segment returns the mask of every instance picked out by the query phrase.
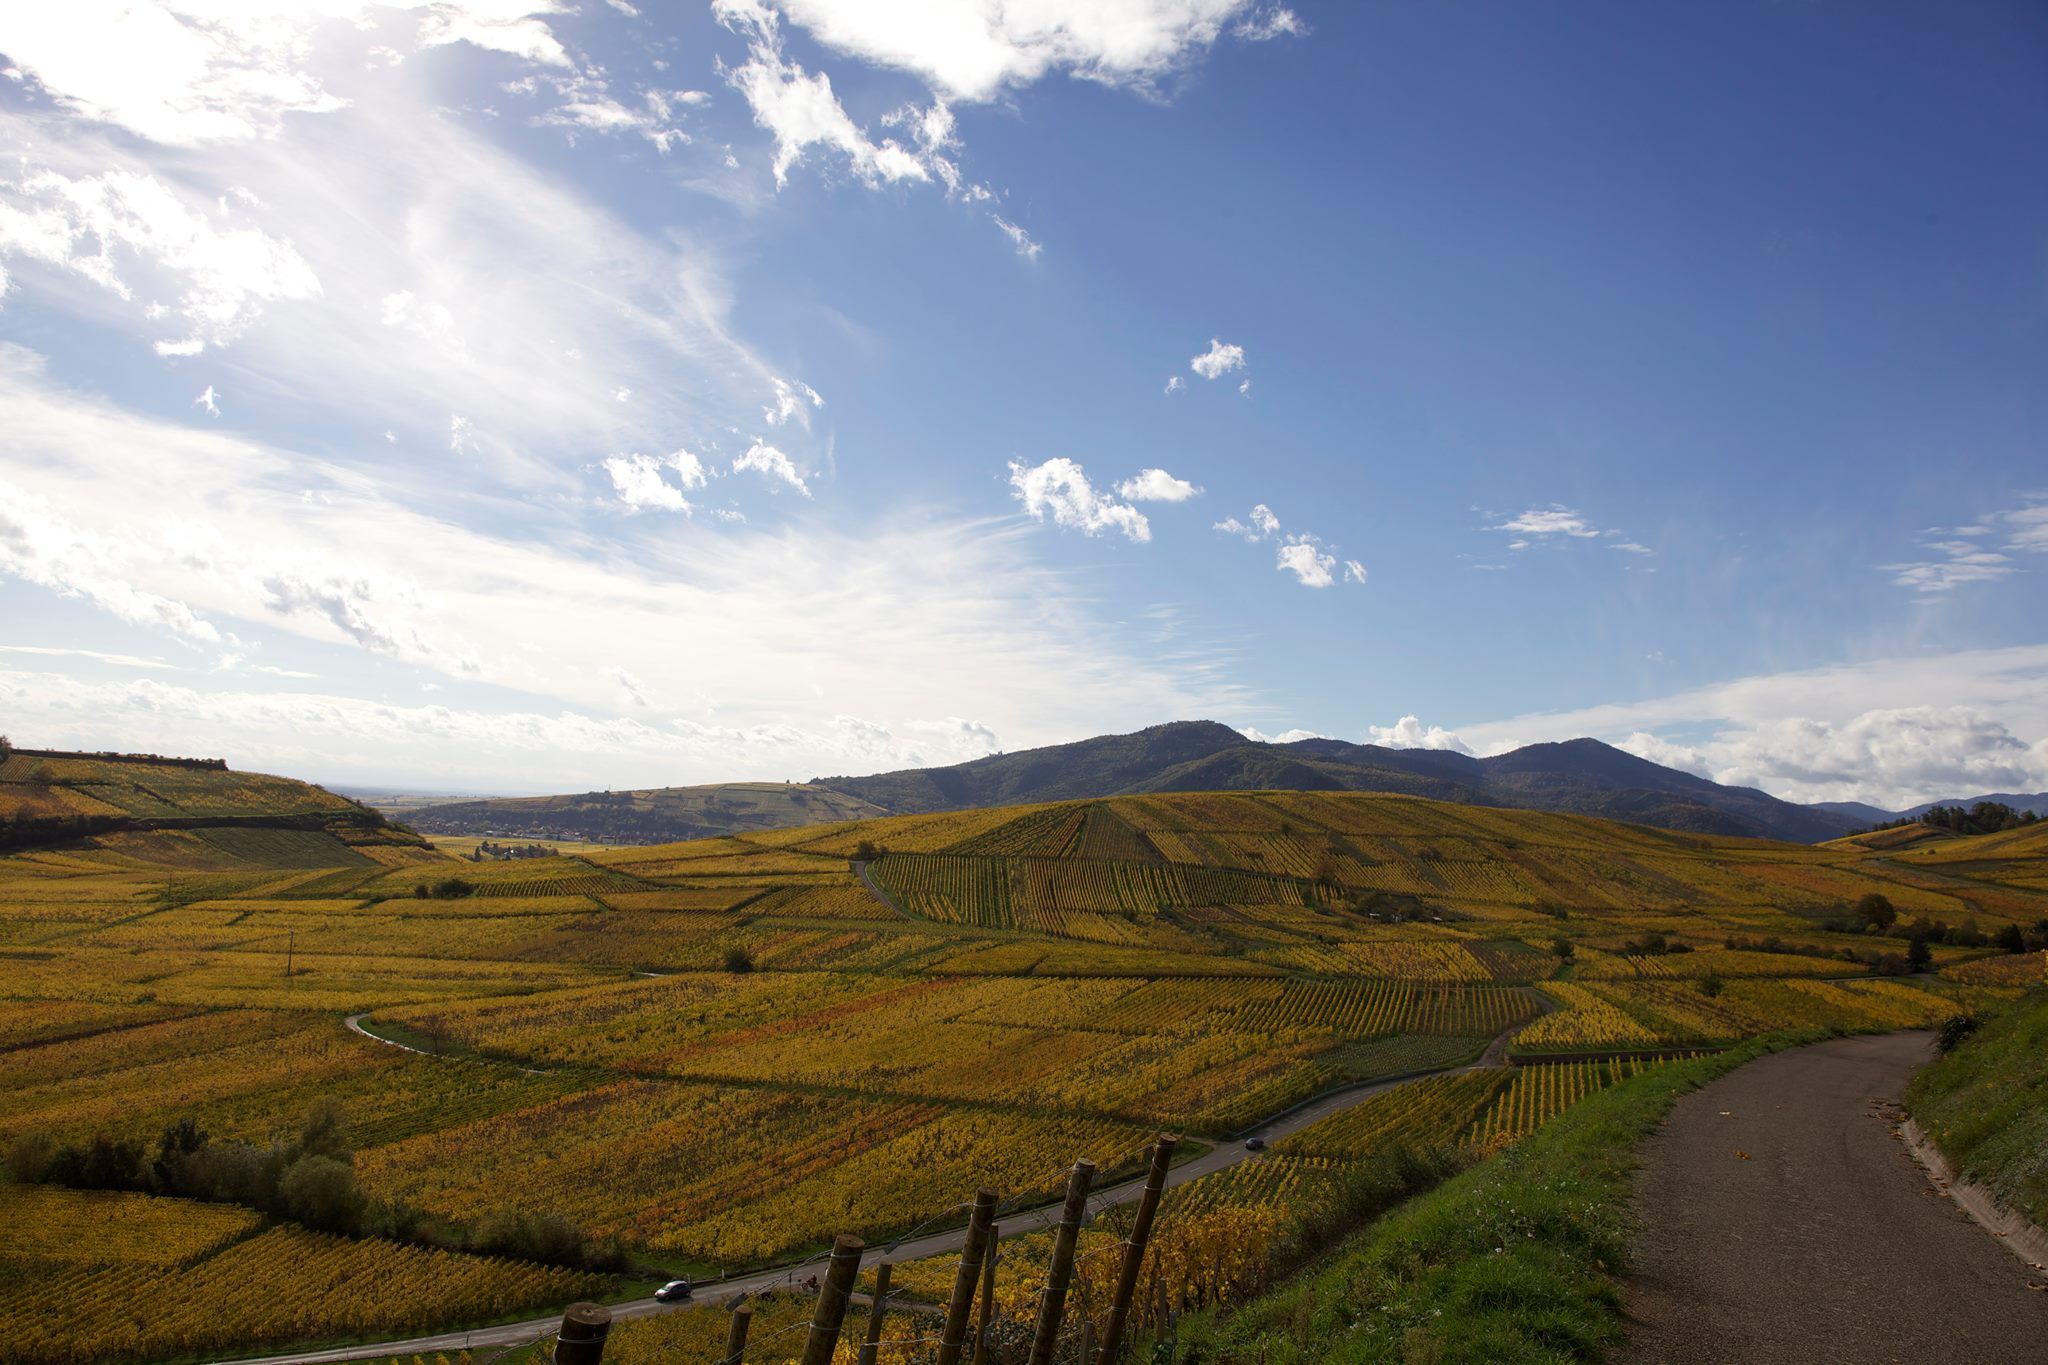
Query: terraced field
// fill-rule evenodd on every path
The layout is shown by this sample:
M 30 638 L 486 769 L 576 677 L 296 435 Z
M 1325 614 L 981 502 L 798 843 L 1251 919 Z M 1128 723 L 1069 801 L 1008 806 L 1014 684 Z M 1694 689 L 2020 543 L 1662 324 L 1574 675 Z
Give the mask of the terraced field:
M 1404 1085 L 1290 1139 L 1283 1152 L 1177 1189 L 1165 1246 L 1183 1302 L 1228 1297 L 1292 1214 L 1392 1145 L 1495 1151 L 1581 1096 L 1669 1054 L 1795 1025 L 1877 1030 L 1925 1023 L 2038 978 L 2041 957 L 1935 944 L 1933 975 L 1879 979 L 1868 964 L 1903 941 L 1833 928 L 1860 896 L 1988 933 L 2048 916 L 2040 849 L 2023 841 L 1883 849 L 1710 839 L 1583 819 L 1362 794 L 1177 794 L 890 819 L 498 863 L 447 860 L 404 840 L 260 826 L 125 827 L 0 857 L 0 1143 L 155 1137 L 188 1115 L 213 1136 L 263 1144 L 291 1133 L 321 1096 L 344 1105 L 363 1188 L 456 1232 L 509 1208 L 547 1212 L 675 1270 L 736 1269 L 798 1254 L 845 1230 L 878 1240 L 950 1217 L 984 1183 L 1021 1202 L 1049 1196 L 1075 1156 L 1121 1172 L 1162 1127 L 1215 1142 L 1335 1086 L 1469 1061 L 1497 1034 L 1539 1064 Z M 430 1316 L 485 1316 L 467 1285 L 491 1284 L 508 1312 L 564 1286 L 452 1268 Z M 13 759 L 0 798 L 116 801 L 82 774 L 16 775 Z M 247 1341 L 320 1334 L 329 1320 L 280 1321 L 220 1287 L 210 1302 L 247 1320 Z M 169 1247 L 200 1246 L 222 1208 L 154 1202 Z M 323 798 L 214 774 L 267 811 Z M 219 813 L 243 797 L 163 782 L 164 802 Z M 20 1300 L 44 1311 L 58 1272 L 40 1252 Z M 248 1234 L 327 1258 L 303 1230 L 266 1225 Z M 147 1335 L 104 1342 L 109 1359 L 163 1348 Z M 370 1333 L 398 1321 L 372 1304 L 344 1327 Z M 343 1026 L 351 1018 L 417 1052 L 381 1045 Z M 94 1275 L 126 1265 L 108 1249 Z

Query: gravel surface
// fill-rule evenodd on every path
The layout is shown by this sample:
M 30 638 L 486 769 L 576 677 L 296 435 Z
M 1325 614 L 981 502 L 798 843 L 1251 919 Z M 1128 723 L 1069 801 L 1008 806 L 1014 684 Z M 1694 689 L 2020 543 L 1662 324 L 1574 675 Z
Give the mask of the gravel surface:
M 1632 1327 L 1623 1360 L 1667 1362 L 2048 1362 L 2048 1296 L 2043 1281 L 1938 1191 L 1895 1134 L 1896 1103 L 1911 1075 L 1934 1056 L 1930 1034 L 1905 1033 L 1837 1040 L 1766 1056 L 1679 1100 L 1665 1126 L 1644 1146 L 1636 1199 L 1641 1224 L 1624 1296 Z

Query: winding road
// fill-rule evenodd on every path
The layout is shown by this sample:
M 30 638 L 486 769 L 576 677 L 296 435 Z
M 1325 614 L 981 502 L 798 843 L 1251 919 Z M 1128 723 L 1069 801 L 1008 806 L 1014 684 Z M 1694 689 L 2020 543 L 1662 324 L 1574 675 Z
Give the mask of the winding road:
M 1624 1298 L 1632 1329 L 1623 1360 L 1646 1362 L 2048 1362 L 2048 1294 L 2027 1267 L 1938 1190 L 1895 1133 L 1898 1100 L 1912 1074 L 1935 1056 L 1929 1033 L 1917 1032 L 1838 1039 L 1762 1057 L 1680 1099 L 1662 1129 L 1644 1146 L 1636 1198 L 1641 1224 Z
M 1256 1137 L 1272 1143 L 1401 1084 L 1428 1075 L 1460 1073 L 1504 1065 L 1509 1038 L 1525 1021 L 1517 1021 L 1495 1037 L 1477 1062 L 1363 1082 L 1331 1091 L 1271 1118 L 1229 1143 L 1220 1143 L 1170 1169 L 1169 1189 L 1262 1156 L 1245 1148 L 1242 1140 Z M 524 1345 L 556 1329 L 559 1314 L 512 1324 L 380 1343 L 287 1353 L 256 1358 L 234 1358 L 238 1365 L 325 1365 L 362 1359 Z M 615 1322 L 722 1303 L 739 1296 L 799 1285 L 824 1271 L 828 1260 L 822 1256 L 796 1264 L 700 1285 L 691 1304 L 661 1304 L 649 1298 L 610 1306 Z M 960 1251 L 966 1238 L 964 1226 L 869 1249 L 869 1259 L 902 1262 Z M 1004 1239 L 1045 1231 L 1057 1224 L 1061 1204 L 1057 1202 L 1006 1215 L 999 1222 Z M 1095 1190 L 1089 1200 L 1090 1213 L 1136 1201 L 1144 1188 L 1141 1176 Z M 351 1030 L 380 1043 L 419 1052 L 364 1030 L 359 1013 L 346 1021 Z

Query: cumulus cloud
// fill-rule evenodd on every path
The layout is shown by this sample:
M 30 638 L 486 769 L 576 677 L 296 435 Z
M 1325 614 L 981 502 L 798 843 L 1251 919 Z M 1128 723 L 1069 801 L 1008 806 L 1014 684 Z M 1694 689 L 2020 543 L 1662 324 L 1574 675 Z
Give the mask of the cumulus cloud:
M 202 408 L 211 416 L 218 417 L 220 413 L 218 402 L 218 395 L 215 386 L 209 384 L 194 400 L 194 405 Z
M 1094 488 L 1081 465 L 1066 457 L 1054 457 L 1032 467 L 1014 460 L 1009 464 L 1011 491 L 1029 515 L 1041 521 L 1049 515 L 1055 524 L 1093 535 L 1114 529 L 1133 541 L 1150 541 L 1151 533 L 1148 519 L 1134 507 Z
M 1213 338 L 1208 351 L 1190 360 L 1190 369 L 1199 376 L 1209 380 L 1214 380 L 1229 372 L 1242 369 L 1247 362 L 1243 346 L 1225 343 Z
M 1213 45 L 1225 32 L 1252 41 L 1302 31 L 1287 10 L 1242 0 L 1044 0 L 1028 5 L 982 0 L 953 4 L 916 6 L 876 4 L 860 0 L 774 0 L 780 10 L 829 48 L 879 64 L 913 72 L 960 101 L 984 101 L 1058 71 L 1103 84 L 1147 90 Z
M 1609 548 L 1625 553 L 1644 556 L 1655 555 L 1653 549 L 1629 537 L 1622 531 L 1597 527 L 1581 512 L 1558 502 L 1541 507 L 1533 507 L 1491 525 L 1489 529 L 1514 536 L 1507 548 L 1513 551 L 1524 551 L 1545 543 L 1568 543 L 1573 540 L 1606 541 Z
M 216 222 L 232 212 L 179 194 L 155 176 L 122 170 L 73 177 L 46 168 L 0 184 L 0 257 L 44 265 L 89 281 L 123 301 L 161 294 L 175 295 L 177 304 L 149 310 L 149 316 L 180 315 L 187 335 L 159 340 L 155 349 L 165 356 L 188 356 L 235 339 L 273 302 L 316 298 L 322 292 L 318 278 L 289 241 L 274 239 L 257 227 Z
M 1461 736 L 1487 754 L 1534 742 L 1589 736 L 1620 744 L 1641 756 L 1721 781 L 1749 785 L 1798 801 L 1855 800 L 1890 808 L 1993 790 L 2048 790 L 2048 645 L 1893 658 L 1735 679 L 1659 698 L 1461 726 Z
M 1255 728 L 1245 727 L 1240 731 L 1247 738 L 1259 743 L 1282 744 L 1289 744 L 1305 740 L 1325 738 L 1321 733 L 1301 728 L 1291 728 L 1276 734 L 1267 734 Z
M 1282 6 L 1256 12 L 1237 23 L 1232 30 L 1233 35 L 1254 42 L 1270 41 L 1282 37 L 1300 37 L 1308 35 L 1308 27 L 1293 11 Z
M 740 456 L 733 461 L 732 468 L 735 472 L 746 471 L 759 472 L 773 481 L 788 485 L 807 498 L 811 496 L 811 491 L 789 456 L 775 447 L 757 440 Z
M 1277 568 L 1284 572 L 1292 572 L 1303 586 L 1321 588 L 1333 586 L 1335 582 L 1336 557 L 1320 550 L 1314 535 L 1289 535 L 1277 551 Z
M 1390 748 L 1442 750 L 1470 755 L 1472 751 L 1456 734 L 1439 726 L 1424 727 L 1416 715 L 1403 715 L 1393 726 L 1367 726 L 1368 742 Z
M 1238 536 L 1255 543 L 1271 536 L 1280 529 L 1280 521 L 1265 503 L 1254 505 L 1244 522 L 1233 516 L 1213 524 L 1213 529 Z
M 1927 558 L 1879 566 L 1892 575 L 1894 583 L 1923 595 L 1941 595 L 1970 584 L 1997 581 L 2022 571 L 2021 554 L 2048 552 L 2048 492 L 2021 493 L 2017 506 L 1987 515 L 1966 526 L 1930 529 L 1920 544 Z
M 1144 501 L 1182 502 L 1199 495 L 1203 490 L 1189 481 L 1177 478 L 1160 468 L 1149 468 L 1117 485 L 1117 494 L 1128 502 Z
M 916 151 L 889 137 L 877 142 L 846 113 L 824 72 L 811 73 L 784 55 L 778 15 L 758 0 L 714 0 L 713 11 L 725 25 L 749 38 L 749 59 L 725 71 L 728 82 L 745 97 L 758 125 L 775 139 L 773 170 L 778 185 L 786 184 L 789 173 L 813 147 L 839 153 L 856 176 L 871 184 L 931 180 L 932 171 Z
M 807 408 L 814 409 L 823 407 L 823 398 L 807 384 L 776 377 L 772 379 L 774 395 L 769 405 L 763 409 L 763 420 L 771 426 L 780 425 L 794 418 L 807 425 L 808 419 Z
M 691 514 L 694 506 L 684 497 L 683 490 L 701 487 L 707 482 L 707 473 L 697 456 L 685 449 L 679 449 L 667 457 L 656 458 L 634 453 L 608 457 L 603 463 L 620 501 L 633 510 L 665 510 Z M 664 470 L 677 474 L 676 485 L 667 481 Z

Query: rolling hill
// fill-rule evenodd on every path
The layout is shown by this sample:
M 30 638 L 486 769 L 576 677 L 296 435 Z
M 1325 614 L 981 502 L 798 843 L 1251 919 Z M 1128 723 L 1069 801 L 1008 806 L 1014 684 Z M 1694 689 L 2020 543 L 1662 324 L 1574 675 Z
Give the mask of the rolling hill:
M 432 834 L 471 834 L 534 839 L 582 839 L 598 842 L 649 844 L 873 817 L 888 812 L 865 800 L 820 786 L 777 783 L 726 783 L 697 786 L 583 793 L 571 795 L 482 799 L 430 805 L 406 812 L 403 817 L 412 827 Z
M 934 812 L 992 805 L 1170 791 L 1267 789 L 1388 792 L 1463 803 L 1595 815 L 1689 832 L 1816 842 L 1848 833 L 1866 822 L 1779 800 L 1756 789 L 1729 787 L 1644 760 L 1593 739 L 1532 745 L 1486 759 L 1438 750 L 1399 749 L 1318 738 L 1283 744 L 1257 742 L 1215 722 L 1177 722 L 1137 732 L 1000 755 L 948 767 L 820 779 L 818 784 L 899 813 Z
M 317 786 L 289 778 L 231 770 L 222 760 L 20 749 L 10 749 L 0 759 L 0 850 L 73 842 L 164 866 L 214 866 L 223 860 L 255 866 L 401 865 L 439 857 L 417 837 L 374 811 Z

